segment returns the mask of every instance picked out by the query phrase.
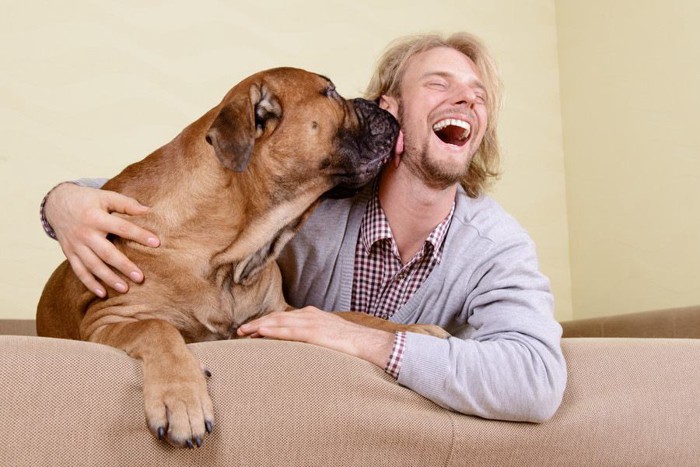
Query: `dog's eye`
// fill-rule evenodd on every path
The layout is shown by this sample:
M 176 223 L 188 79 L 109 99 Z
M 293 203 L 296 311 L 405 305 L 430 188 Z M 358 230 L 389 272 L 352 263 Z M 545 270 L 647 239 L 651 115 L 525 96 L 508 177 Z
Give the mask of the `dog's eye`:
M 338 94 L 334 85 L 330 84 L 326 89 L 325 91 L 325 95 L 328 97 L 333 98 L 337 98 L 338 96 Z

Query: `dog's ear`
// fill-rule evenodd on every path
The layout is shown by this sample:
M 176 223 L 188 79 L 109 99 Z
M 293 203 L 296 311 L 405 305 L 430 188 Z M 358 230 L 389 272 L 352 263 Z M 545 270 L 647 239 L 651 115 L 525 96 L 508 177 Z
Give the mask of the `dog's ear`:
M 279 102 L 272 94 L 265 85 L 260 85 L 253 84 L 250 88 L 248 95 L 242 93 L 235 97 L 222 108 L 206 134 L 206 141 L 213 146 L 217 157 L 225 167 L 238 172 L 244 171 L 250 161 L 255 145 L 255 140 L 261 136 L 273 120 L 278 121 L 283 114 Z

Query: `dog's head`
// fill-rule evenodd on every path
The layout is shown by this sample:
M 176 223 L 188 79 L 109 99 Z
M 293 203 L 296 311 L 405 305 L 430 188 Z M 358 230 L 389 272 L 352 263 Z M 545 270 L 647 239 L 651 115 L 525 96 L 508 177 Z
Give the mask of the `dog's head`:
M 347 100 L 341 97 L 330 80 L 320 75 L 293 68 L 277 68 L 256 74 L 241 82 L 229 92 L 218 108 L 218 113 L 206 134 L 206 139 L 223 165 L 236 172 L 255 171 L 272 181 L 277 196 L 294 196 L 300 189 L 318 196 L 325 194 L 332 197 L 349 196 L 374 177 L 390 157 L 400 127 L 392 115 L 371 102 L 361 99 Z

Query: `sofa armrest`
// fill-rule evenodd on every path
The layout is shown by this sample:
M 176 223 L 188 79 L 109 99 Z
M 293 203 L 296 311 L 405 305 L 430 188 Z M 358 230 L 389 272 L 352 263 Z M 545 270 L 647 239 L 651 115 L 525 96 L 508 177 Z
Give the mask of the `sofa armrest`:
M 23 336 L 0 336 L 0 436 L 0 458 L 12 465 L 423 465 L 690 465 L 700 458 L 698 403 L 700 340 L 606 339 L 569 339 L 562 341 L 569 368 L 569 382 L 561 408 L 551 421 L 541 424 L 490 421 L 449 412 L 396 383 L 380 369 L 364 361 L 312 345 L 258 339 L 190 344 L 190 348 L 213 374 L 208 385 L 215 405 L 216 427 L 199 450 L 178 450 L 156 440 L 148 431 L 144 421 L 140 364 L 117 349 L 92 343 Z
M 34 319 L 0 319 L 0 335 L 13 335 L 36 336 L 36 324 Z
M 595 318 L 566 321 L 561 323 L 564 331 L 564 337 L 613 337 L 668 338 L 700 338 L 700 306 L 632 313 Z

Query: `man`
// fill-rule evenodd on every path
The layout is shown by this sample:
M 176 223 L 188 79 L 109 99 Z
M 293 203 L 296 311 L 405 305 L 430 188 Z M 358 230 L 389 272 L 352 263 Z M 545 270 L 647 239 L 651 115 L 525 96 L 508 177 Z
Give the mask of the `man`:
M 286 299 L 299 311 L 272 313 L 239 327 L 238 334 L 308 342 L 351 354 L 380 366 L 406 386 L 449 409 L 486 418 L 540 422 L 551 417 L 560 404 L 566 380 L 566 368 L 560 347 L 561 328 L 553 318 L 553 301 L 547 279 L 539 272 L 534 245 L 524 230 L 493 201 L 483 194 L 486 182 L 497 173 L 496 118 L 500 95 L 498 78 L 488 52 L 474 36 L 458 33 L 446 39 L 433 35 L 408 38 L 397 43 L 385 53 L 370 84 L 368 95 L 397 117 L 402 128 L 393 159 L 376 181 L 352 199 L 324 201 L 278 259 L 284 278 Z M 98 295 L 105 295 L 98 278 L 121 293 L 129 288 L 106 264 L 138 282 L 144 279 L 139 269 L 105 240 L 109 232 L 152 246 L 159 244 L 156 236 L 110 214 L 114 211 L 137 215 L 148 209 L 125 196 L 64 183 L 45 198 L 46 227 L 50 223 L 77 276 Z M 393 334 L 352 324 L 326 311 L 354 310 L 405 323 L 437 324 L 455 336 L 445 339 L 409 333 Z

